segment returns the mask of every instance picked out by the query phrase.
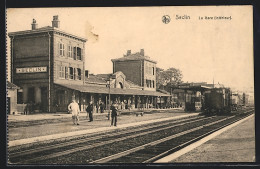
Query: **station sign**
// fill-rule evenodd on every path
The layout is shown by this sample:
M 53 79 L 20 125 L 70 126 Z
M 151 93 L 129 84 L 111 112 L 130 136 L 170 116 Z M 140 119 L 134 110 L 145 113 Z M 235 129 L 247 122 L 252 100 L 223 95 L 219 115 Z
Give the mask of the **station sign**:
M 21 68 L 16 68 L 16 73 L 36 73 L 43 72 L 47 72 L 47 67 L 46 66 L 44 67 L 35 67 Z

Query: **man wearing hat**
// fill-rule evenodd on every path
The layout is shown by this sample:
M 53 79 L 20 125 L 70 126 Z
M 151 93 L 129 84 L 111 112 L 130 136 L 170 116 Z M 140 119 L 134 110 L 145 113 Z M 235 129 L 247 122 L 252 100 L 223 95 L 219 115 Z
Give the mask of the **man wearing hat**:
M 93 103 L 91 100 L 87 108 L 86 109 L 86 110 L 89 115 L 89 122 L 92 122 L 93 120 Z
M 111 106 L 112 113 L 111 114 L 112 119 L 111 120 L 111 126 L 113 126 L 113 124 L 116 128 L 117 124 L 117 111 L 118 111 L 116 103 L 114 102 Z
M 69 104 L 68 109 L 71 113 L 72 114 L 72 118 L 73 124 L 78 125 L 79 125 L 79 116 L 78 118 L 80 111 L 79 106 L 75 99 L 72 99 L 72 103 Z

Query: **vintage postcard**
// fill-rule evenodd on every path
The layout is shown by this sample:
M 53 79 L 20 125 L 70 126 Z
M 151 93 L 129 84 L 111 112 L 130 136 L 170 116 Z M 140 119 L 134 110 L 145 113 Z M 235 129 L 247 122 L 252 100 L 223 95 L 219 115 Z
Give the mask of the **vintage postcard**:
M 155 165 L 159 163 L 175 164 L 179 163 L 244 162 L 255 162 L 254 58 L 253 47 L 253 7 L 249 5 L 232 6 L 167 6 L 139 7 L 23 8 L 6 8 L 7 78 L 7 139 L 7 165 L 77 165 L 151 163 Z

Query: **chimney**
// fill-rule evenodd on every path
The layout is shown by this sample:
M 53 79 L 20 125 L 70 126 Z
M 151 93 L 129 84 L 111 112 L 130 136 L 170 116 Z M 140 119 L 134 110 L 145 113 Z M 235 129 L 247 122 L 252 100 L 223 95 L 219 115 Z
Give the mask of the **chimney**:
M 60 22 L 58 18 L 58 15 L 54 16 L 53 15 L 52 27 L 54 27 L 59 28 L 60 26 Z
M 35 19 L 33 19 L 33 21 L 31 25 L 32 25 L 32 30 L 38 29 L 37 28 L 38 24 L 37 24 Z
M 127 50 L 127 52 L 126 56 L 132 55 L 131 54 L 131 50 Z
M 144 56 L 144 49 L 141 49 L 140 51 L 140 55 Z

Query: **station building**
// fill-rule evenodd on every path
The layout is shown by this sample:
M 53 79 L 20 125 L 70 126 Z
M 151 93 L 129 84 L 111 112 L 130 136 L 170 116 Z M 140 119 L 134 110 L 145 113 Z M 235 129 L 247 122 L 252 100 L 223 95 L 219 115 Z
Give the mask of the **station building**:
M 90 74 L 85 68 L 85 46 L 87 39 L 60 30 L 60 22 L 58 16 L 53 16 L 52 26 L 38 28 L 35 18 L 31 25 L 33 29 L 24 31 L 12 32 L 8 34 L 11 40 L 11 82 L 20 87 L 17 97 L 18 103 L 33 103 L 35 109 L 41 112 L 48 112 L 67 111 L 67 105 L 71 102 L 72 98 L 76 99 L 80 106 L 81 111 L 84 111 L 89 101 L 94 101 L 98 113 L 101 103 L 104 108 L 108 108 L 110 102 L 115 101 L 122 104 L 122 109 L 127 108 L 148 108 L 155 107 L 160 103 L 165 100 L 171 95 L 156 91 L 156 81 L 155 77 L 156 63 L 145 56 L 143 50 L 138 54 L 134 55 L 128 54 L 121 59 L 113 60 L 113 73 L 96 75 Z M 136 68 L 136 72 L 130 71 Z M 127 58 L 134 58 L 134 60 Z
M 112 59 L 113 65 L 113 73 L 120 71 L 124 73 L 126 75 L 127 79 L 140 86 L 144 88 L 144 90 L 156 91 L 156 61 L 151 60 L 149 56 L 145 56 L 144 49 L 142 49 L 138 52 L 131 54 L 131 50 L 127 50 L 127 52 L 125 56 L 117 59 Z

